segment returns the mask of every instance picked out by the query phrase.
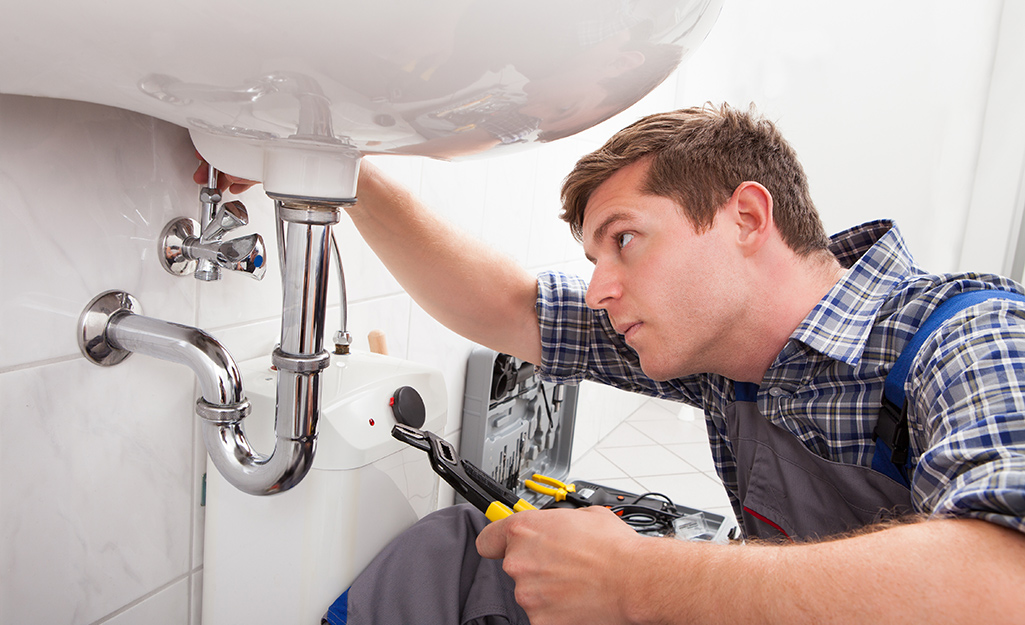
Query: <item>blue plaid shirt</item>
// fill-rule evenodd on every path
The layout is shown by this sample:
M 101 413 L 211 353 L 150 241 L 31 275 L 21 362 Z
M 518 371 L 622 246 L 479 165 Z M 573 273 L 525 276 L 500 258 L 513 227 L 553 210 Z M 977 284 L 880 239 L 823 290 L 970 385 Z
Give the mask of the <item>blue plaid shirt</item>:
M 961 291 L 998 288 L 1022 293 L 1024 287 L 999 276 L 973 273 L 933 275 L 918 268 L 894 224 L 878 220 L 835 235 L 830 248 L 847 272 L 796 329 L 763 378 L 757 397 L 759 410 L 769 421 L 793 434 L 813 453 L 833 461 L 870 467 L 875 446 L 872 435 L 882 401 L 885 376 L 922 321 L 944 300 Z M 911 435 L 912 499 L 915 510 L 933 515 L 981 518 L 1025 533 L 1025 308 L 1008 300 L 990 300 L 960 312 L 927 340 L 913 363 L 906 390 Z M 735 460 L 724 421 L 725 409 L 735 398 L 734 382 L 719 375 L 703 374 L 656 383 L 641 372 L 637 355 L 612 328 L 605 312 L 587 309 L 584 299 L 587 283 L 576 277 L 549 271 L 540 275 L 537 311 L 541 327 L 543 354 L 540 371 L 549 380 L 573 383 L 589 379 L 636 392 L 680 401 L 703 408 L 716 467 L 739 517 Z

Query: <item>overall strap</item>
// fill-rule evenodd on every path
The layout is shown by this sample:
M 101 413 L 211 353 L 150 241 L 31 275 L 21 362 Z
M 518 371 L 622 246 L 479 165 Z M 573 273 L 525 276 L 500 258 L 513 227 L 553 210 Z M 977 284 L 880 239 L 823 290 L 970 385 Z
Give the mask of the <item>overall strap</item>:
M 915 356 L 930 335 L 956 314 L 967 308 L 990 299 L 1005 299 L 1025 302 L 1025 296 L 1014 292 L 992 289 L 985 289 L 960 293 L 951 297 L 938 306 L 923 322 L 901 353 L 885 380 L 884 396 L 878 420 L 874 430 L 876 449 L 873 457 L 872 468 L 909 487 L 911 470 L 909 452 L 909 433 L 904 388 Z

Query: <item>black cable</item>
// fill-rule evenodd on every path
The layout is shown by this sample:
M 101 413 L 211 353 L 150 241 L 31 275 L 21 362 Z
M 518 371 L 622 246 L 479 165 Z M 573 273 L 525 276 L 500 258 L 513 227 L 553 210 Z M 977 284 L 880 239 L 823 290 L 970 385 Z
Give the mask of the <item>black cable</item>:
M 675 520 L 681 515 L 640 505 L 631 505 L 612 506 L 610 509 L 634 530 L 640 532 L 658 532 L 662 534 L 669 534 L 673 532 Z
M 538 387 L 541 393 L 543 401 L 544 406 L 548 417 L 550 428 L 554 429 L 555 425 L 551 406 L 549 404 L 546 392 L 545 393 L 544 382 L 538 382 Z
M 637 496 L 632 503 L 635 504 L 639 504 L 643 501 L 650 498 L 660 498 L 663 500 L 660 504 L 660 509 L 662 513 L 672 516 L 674 518 L 678 518 L 682 515 L 673 501 L 667 496 L 661 493 L 655 492 L 648 492 Z
M 683 515 L 668 496 L 655 492 L 648 492 L 636 496 L 631 503 L 611 507 L 610 509 L 633 529 L 639 532 L 657 532 L 661 534 L 671 534 L 675 533 L 674 522 Z M 658 508 L 642 504 L 645 499 L 661 498 Z

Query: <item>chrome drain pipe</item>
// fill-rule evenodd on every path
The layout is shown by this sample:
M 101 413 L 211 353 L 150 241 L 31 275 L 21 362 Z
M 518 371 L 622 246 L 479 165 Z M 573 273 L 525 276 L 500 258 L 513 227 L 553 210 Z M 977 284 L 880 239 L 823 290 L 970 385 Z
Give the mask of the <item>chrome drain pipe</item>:
M 323 349 L 330 250 L 330 227 L 340 220 L 340 207 L 348 202 L 329 203 L 293 198 L 275 198 L 277 218 L 284 222 L 283 287 L 283 306 L 280 341 L 271 358 L 277 372 L 277 394 L 275 424 L 275 448 L 269 456 L 255 451 L 246 437 L 242 421 L 251 409 L 244 395 L 240 371 L 229 353 L 216 339 L 196 328 L 142 316 L 137 300 L 127 293 L 111 291 L 94 298 L 79 319 L 79 343 L 84 355 L 95 363 L 107 366 L 117 364 L 136 352 L 188 366 L 196 373 L 202 392 L 196 410 L 202 421 L 204 443 L 214 465 L 230 484 L 252 495 L 267 495 L 287 490 L 303 479 L 313 464 L 320 413 L 320 372 L 329 365 L 330 354 Z
M 277 218 L 283 225 L 282 281 L 283 301 L 280 342 L 272 355 L 272 363 L 277 370 L 277 390 L 275 424 L 275 449 L 269 457 L 256 454 L 249 446 L 239 420 L 232 415 L 221 416 L 221 408 L 199 404 L 197 411 L 203 419 L 203 438 L 212 461 L 229 483 L 250 494 L 263 495 L 284 491 L 299 483 L 312 466 L 315 452 L 321 400 L 320 372 L 329 365 L 330 355 L 323 348 L 330 253 L 331 226 L 340 220 L 340 206 L 312 201 L 275 199 Z

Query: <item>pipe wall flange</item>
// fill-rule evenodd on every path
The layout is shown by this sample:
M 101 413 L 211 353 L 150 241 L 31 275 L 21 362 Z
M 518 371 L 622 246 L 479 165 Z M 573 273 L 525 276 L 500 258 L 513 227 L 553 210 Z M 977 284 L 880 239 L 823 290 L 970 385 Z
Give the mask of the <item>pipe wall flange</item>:
M 251 406 L 247 399 L 237 404 L 228 406 L 211 404 L 201 397 L 196 401 L 196 413 L 202 418 L 210 423 L 219 424 L 225 424 L 236 423 L 247 416 L 251 410 Z
M 296 373 L 315 373 L 321 371 L 329 366 L 330 362 L 330 354 L 326 351 L 322 351 L 317 354 L 309 356 L 299 356 L 287 354 L 277 347 L 273 352 L 271 358 L 273 366 L 280 370 L 284 370 Z
M 127 292 L 113 290 L 102 293 L 89 302 L 79 318 L 78 342 L 83 355 L 92 362 L 101 366 L 112 366 L 118 364 L 128 357 L 132 352 L 115 346 L 108 340 L 107 331 L 111 319 L 120 314 L 141 314 L 141 306 L 137 299 Z
M 184 251 L 186 241 L 197 240 L 200 235 L 200 226 L 198 222 L 190 218 L 182 217 L 171 221 L 166 224 L 161 234 L 159 244 L 159 255 L 163 268 L 169 273 L 176 276 L 183 276 L 187 274 L 195 273 L 198 261 L 187 256 Z

